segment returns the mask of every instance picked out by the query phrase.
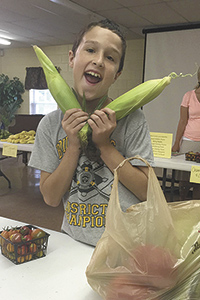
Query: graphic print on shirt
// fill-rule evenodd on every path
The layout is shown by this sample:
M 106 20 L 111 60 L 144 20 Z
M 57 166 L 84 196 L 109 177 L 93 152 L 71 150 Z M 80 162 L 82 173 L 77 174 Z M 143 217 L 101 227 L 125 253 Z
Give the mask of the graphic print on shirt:
M 110 193 L 103 191 L 106 189 L 107 185 L 110 186 L 111 182 L 108 181 L 108 178 L 104 177 L 101 176 L 101 170 L 105 168 L 105 166 L 100 165 L 96 163 L 96 167 L 88 160 L 86 159 L 82 164 L 77 166 L 77 171 L 73 179 L 73 180 L 76 184 L 73 188 L 73 184 L 71 188 L 70 195 L 72 195 L 78 192 L 78 199 L 83 202 L 84 202 L 93 198 L 98 194 L 99 194 L 108 200 L 109 198 Z
M 71 186 L 69 193 L 69 197 L 66 204 L 65 210 L 65 214 L 68 221 L 69 225 L 81 227 L 83 228 L 88 227 L 92 228 L 97 227 L 97 228 L 104 227 L 105 225 L 106 208 L 107 208 L 111 190 L 113 181 L 113 176 L 108 168 L 104 164 L 100 164 L 96 162 L 90 162 L 84 154 L 80 158 L 75 175 L 73 178 Z M 67 137 L 62 141 L 60 140 L 57 144 L 57 149 L 60 159 L 63 156 L 67 146 Z

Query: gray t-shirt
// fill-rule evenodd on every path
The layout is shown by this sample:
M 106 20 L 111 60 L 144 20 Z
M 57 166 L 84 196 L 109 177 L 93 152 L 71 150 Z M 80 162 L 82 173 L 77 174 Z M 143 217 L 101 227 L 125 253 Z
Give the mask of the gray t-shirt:
M 62 230 L 75 239 L 88 244 L 95 245 L 100 238 L 104 230 L 105 225 L 106 211 L 109 199 L 113 181 L 113 174 L 105 164 L 100 164 L 94 161 L 90 161 L 85 155 L 81 155 L 72 182 L 70 191 L 65 194 L 62 199 L 65 211 L 62 226 Z M 29 166 L 51 173 L 57 168 L 67 148 L 67 138 L 66 134 L 62 128 L 61 123 L 63 115 L 60 109 L 46 115 L 41 121 L 37 129 L 35 144 L 29 162 Z M 121 154 L 126 158 L 139 155 L 153 165 L 153 154 L 148 126 L 141 109 L 140 109 L 118 121 L 117 125 L 110 138 L 112 143 Z M 140 202 L 138 198 L 128 190 L 119 182 L 119 198 L 122 210 L 124 211 L 132 205 Z M 144 165 L 144 163 L 135 159 L 131 161 L 132 165 L 139 166 Z

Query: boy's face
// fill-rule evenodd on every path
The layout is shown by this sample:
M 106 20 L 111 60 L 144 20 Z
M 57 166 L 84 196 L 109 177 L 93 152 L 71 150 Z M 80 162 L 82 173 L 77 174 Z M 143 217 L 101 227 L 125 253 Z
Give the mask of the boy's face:
M 121 57 L 122 53 L 122 43 L 120 37 L 116 34 L 109 30 L 96 26 L 89 31 L 84 35 L 82 40 L 76 52 L 75 57 L 72 51 L 69 52 L 69 61 L 70 65 L 73 69 L 74 84 L 74 88 L 79 98 L 80 103 L 84 92 L 87 101 L 98 100 L 105 95 L 107 95 L 109 87 L 113 84 L 120 74 L 118 71 Z

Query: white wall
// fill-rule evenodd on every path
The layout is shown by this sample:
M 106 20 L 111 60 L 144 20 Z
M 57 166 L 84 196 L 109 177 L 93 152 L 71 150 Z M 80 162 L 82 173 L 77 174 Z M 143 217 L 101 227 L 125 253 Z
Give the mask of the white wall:
M 111 88 L 109 96 L 114 99 L 132 88 L 142 82 L 143 57 L 144 49 L 144 39 L 139 40 L 132 40 L 127 42 L 127 53 L 126 55 L 124 69 L 122 74 Z M 39 62 L 32 48 L 18 48 L 14 49 L 4 49 L 4 56 L 0 58 L 0 73 L 4 73 L 4 74 L 9 76 L 9 78 L 18 77 L 24 84 L 26 73 L 26 67 L 35 67 L 40 66 Z M 42 49 L 56 66 L 60 67 L 62 76 L 71 87 L 73 84 L 72 73 L 72 69 L 68 65 L 68 53 L 71 48 L 71 45 L 64 45 L 60 46 L 44 47 Z M 18 113 L 25 114 L 29 114 L 29 94 L 27 90 L 22 96 L 24 101 L 21 107 L 18 111 Z
M 146 52 L 145 71 L 145 80 L 156 78 L 162 78 L 172 72 L 176 72 L 178 74 L 194 74 L 197 69 L 196 63 L 200 67 L 199 45 L 200 35 L 200 31 L 199 27 L 194 29 L 190 29 L 169 31 L 151 33 L 147 34 Z M 180 114 L 180 107 L 184 94 L 188 91 L 193 89 L 197 84 L 197 76 L 195 75 L 194 77 L 188 76 L 181 78 L 172 79 L 170 85 L 166 87 L 164 91 L 152 102 L 144 106 L 144 111 L 146 119 L 148 122 L 150 127 L 150 131 L 158 132 L 173 133 L 173 139 L 175 139 L 176 131 Z

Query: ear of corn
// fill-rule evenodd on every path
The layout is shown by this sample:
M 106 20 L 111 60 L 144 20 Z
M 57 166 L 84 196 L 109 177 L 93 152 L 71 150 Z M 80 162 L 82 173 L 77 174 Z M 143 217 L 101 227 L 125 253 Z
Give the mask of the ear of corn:
M 68 110 L 72 108 L 81 108 L 81 106 L 77 100 L 75 93 L 68 85 L 62 77 L 58 72 L 55 67 L 51 61 L 41 49 L 35 45 L 33 47 L 38 59 L 40 62 L 43 68 L 47 83 L 48 88 L 53 97 L 64 114 L 67 110 Z M 86 123 L 84 127 L 79 131 L 79 137 L 81 141 L 82 147 L 83 148 L 85 148 L 87 144 L 87 139 L 88 133 L 91 129 L 88 123 Z M 100 109 L 107 97 L 104 96 L 100 101 L 99 106 L 95 109 Z M 86 102 L 84 98 L 83 105 L 83 110 L 86 111 Z
M 171 81 L 172 78 L 180 77 L 186 77 L 182 74 L 178 75 L 174 72 L 167 76 L 161 79 L 150 80 L 143 83 L 132 89 L 126 93 L 117 98 L 106 106 L 107 107 L 115 111 L 117 120 L 122 118 L 141 107 L 148 103 L 157 97 Z M 48 87 L 51 93 L 61 110 L 62 110 L 64 114 L 66 110 L 73 108 L 81 108 L 81 107 L 75 95 L 75 94 L 58 72 L 50 60 L 39 47 L 33 46 L 36 54 L 43 68 L 45 74 Z M 82 144 L 82 148 L 86 149 L 88 140 L 88 134 L 91 130 L 87 122 L 79 132 L 79 136 Z M 105 100 L 105 97 L 104 97 L 99 101 L 100 105 L 97 109 L 99 109 Z
M 106 106 L 110 108 L 110 109 L 114 110 L 116 114 L 116 119 L 119 120 L 134 111 L 148 103 L 157 97 L 171 81 L 171 77 L 170 75 L 160 79 L 150 80 L 143 83 L 137 86 L 126 93 L 117 98 Z
M 62 77 L 58 72 L 53 64 L 50 60 L 40 48 L 35 45 L 33 47 L 36 54 L 43 68 L 45 75 L 47 83 L 48 88 L 53 97 L 64 114 L 68 109 L 75 108 L 81 108 L 81 107 L 74 93 Z

